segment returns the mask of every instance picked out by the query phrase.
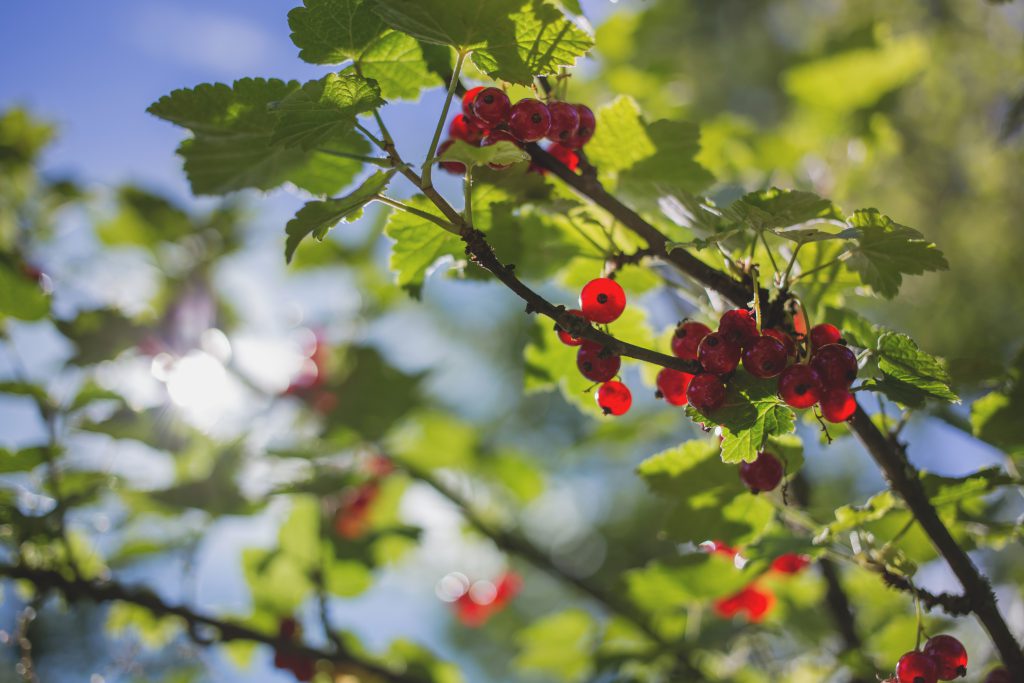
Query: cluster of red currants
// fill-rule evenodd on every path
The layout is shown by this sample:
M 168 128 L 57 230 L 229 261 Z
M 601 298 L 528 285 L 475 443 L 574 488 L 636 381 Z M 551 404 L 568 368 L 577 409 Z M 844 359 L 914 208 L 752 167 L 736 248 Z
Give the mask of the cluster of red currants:
M 456 116 L 449 125 L 449 138 L 438 147 L 440 155 L 458 139 L 475 146 L 487 146 L 504 140 L 520 146 L 524 143 L 538 142 L 544 139 L 551 141 L 548 151 L 572 169 L 579 160 L 573 151 L 579 149 L 591 139 L 595 131 L 596 119 L 591 109 L 584 105 L 553 101 L 547 104 L 535 98 L 524 98 L 513 105 L 507 94 L 499 88 L 478 86 L 467 91 L 462 99 L 462 113 Z M 462 175 L 467 171 L 463 163 L 448 161 L 440 164 L 443 169 L 452 173 Z M 499 170 L 506 167 L 492 164 L 491 167 Z
M 967 652 L 962 643 L 951 635 L 938 635 L 929 639 L 922 650 L 914 650 L 903 655 L 897 663 L 895 675 L 882 683 L 936 683 L 940 681 L 949 681 L 966 676 L 968 659 Z M 1001 679 L 992 677 L 998 675 L 998 670 L 991 673 L 985 681 L 998 683 Z M 1009 681 L 1008 675 L 1005 680 Z

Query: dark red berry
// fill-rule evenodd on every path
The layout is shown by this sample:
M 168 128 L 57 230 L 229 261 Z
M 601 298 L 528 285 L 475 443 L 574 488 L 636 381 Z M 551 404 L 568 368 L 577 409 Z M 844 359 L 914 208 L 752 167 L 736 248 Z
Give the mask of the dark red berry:
M 460 113 L 451 122 L 449 126 L 449 134 L 451 138 L 462 140 L 473 145 L 479 145 L 484 138 L 485 132 L 469 119 Z
M 926 643 L 923 649 L 924 654 L 931 657 L 936 663 L 939 680 L 949 681 L 966 676 L 967 671 L 968 657 L 966 649 L 962 643 L 955 637 L 943 634 L 930 638 Z
M 912 651 L 903 655 L 897 663 L 896 676 L 900 683 L 938 683 L 938 671 L 935 661 L 930 657 L 920 652 Z
M 524 142 L 536 142 L 546 136 L 551 123 L 551 116 L 546 105 L 537 99 L 525 98 L 515 104 L 511 109 L 509 117 L 509 128 L 512 134 Z
M 687 404 L 687 389 L 694 375 L 669 368 L 663 368 L 656 377 L 657 398 L 664 398 L 669 404 L 680 406 Z
M 855 398 L 850 392 L 842 388 L 825 388 L 822 393 L 820 399 L 820 404 L 822 416 L 825 420 L 835 423 L 840 423 L 849 420 L 855 412 L 857 405 Z
M 578 125 L 575 133 L 567 144 L 573 148 L 578 149 L 584 146 L 593 136 L 596 126 L 596 119 L 594 114 L 590 108 L 581 104 L 575 105 L 578 116 Z
M 701 323 L 692 321 L 686 321 L 679 324 L 676 329 L 671 342 L 672 353 L 678 357 L 688 360 L 696 360 L 699 343 L 712 331 L 709 327 Z
M 1009 671 L 1002 666 L 991 671 L 987 676 L 984 683 L 1012 683 Z
M 627 413 L 632 403 L 631 392 L 625 384 L 617 381 L 610 381 L 601 385 L 596 395 L 596 399 L 599 406 L 606 415 L 619 416 Z
M 478 92 L 472 102 L 472 111 L 474 116 L 490 128 L 505 124 L 508 120 L 511 108 L 511 103 L 506 93 L 496 87 L 488 87 Z
M 813 353 L 810 364 L 818 373 L 823 387 L 830 388 L 848 388 L 856 378 L 858 369 L 856 356 L 848 347 L 838 344 L 829 344 L 821 347 Z
M 579 165 L 579 156 L 576 152 L 561 144 L 557 143 L 553 143 L 548 146 L 547 151 L 550 154 L 564 165 L 571 171 L 576 171 Z
M 795 364 L 785 369 L 778 378 L 778 391 L 781 398 L 789 405 L 796 408 L 807 408 L 818 402 L 821 392 L 821 382 L 817 372 L 811 366 L 803 364 Z
M 581 310 L 590 321 L 604 324 L 613 322 L 621 315 L 626 305 L 626 294 L 620 285 L 610 278 L 597 278 L 587 283 L 583 288 L 579 298 Z
M 521 146 L 521 142 L 507 131 L 503 130 L 490 130 L 483 140 L 481 146 L 489 146 L 501 141 L 509 141 L 517 146 Z M 502 170 L 510 167 L 512 164 L 506 164 L 488 163 L 489 167 L 496 170 Z
M 565 330 L 562 329 L 556 325 L 556 329 L 560 340 L 563 344 L 570 346 L 578 346 L 582 344 L 584 340 L 579 338 L 574 337 Z M 580 317 L 586 319 L 582 311 L 574 309 L 566 310 L 567 314 Z
M 828 344 L 832 344 L 839 343 L 842 335 L 838 328 L 828 323 L 816 325 L 811 329 L 809 335 L 812 351 Z
M 577 354 L 577 365 L 579 370 L 584 377 L 594 382 L 607 382 L 618 374 L 621 364 L 621 356 L 609 353 L 605 354 L 601 345 L 590 341 L 584 341 Z
M 753 494 L 774 490 L 779 484 L 783 478 L 784 470 L 782 463 L 772 454 L 765 452 L 759 452 L 756 461 L 741 463 L 739 470 L 740 479 Z
M 553 102 L 547 105 L 552 120 L 546 137 L 550 140 L 570 147 L 580 123 L 578 110 L 572 105 L 565 102 Z
M 473 102 L 478 94 L 486 88 L 483 86 L 477 86 L 466 91 L 462 98 L 462 114 L 468 117 L 475 117 L 473 109 Z
M 442 169 L 450 173 L 457 175 L 464 175 L 466 172 L 466 167 L 463 163 L 454 161 L 441 161 L 439 164 Z M 437 153 L 439 157 L 449 148 L 454 144 L 454 140 L 449 139 L 441 143 L 438 147 Z
M 686 392 L 687 402 L 702 414 L 709 415 L 723 405 L 726 395 L 726 388 L 718 376 L 710 373 L 703 373 L 694 376 L 690 382 Z
M 775 329 L 767 329 L 763 331 L 764 335 L 774 338 L 782 343 L 787 351 L 787 355 L 794 358 L 797 356 L 797 348 L 796 343 L 790 335 L 785 332 Z
M 768 378 L 776 376 L 785 368 L 788 357 L 785 347 L 781 342 L 770 336 L 761 336 L 745 348 L 742 355 L 743 366 L 749 373 L 759 378 Z
M 752 314 L 744 309 L 735 309 L 726 312 L 721 318 L 718 331 L 734 344 L 740 347 L 744 347 L 758 338 L 757 326 Z
M 698 359 L 705 371 L 720 375 L 728 374 L 735 370 L 739 362 L 741 354 L 740 347 L 730 341 L 719 331 L 705 336 L 698 348 Z
M 810 560 L 807 556 L 794 553 L 786 553 L 775 558 L 772 563 L 771 568 L 775 571 L 784 574 L 795 574 L 803 570 L 810 564 Z

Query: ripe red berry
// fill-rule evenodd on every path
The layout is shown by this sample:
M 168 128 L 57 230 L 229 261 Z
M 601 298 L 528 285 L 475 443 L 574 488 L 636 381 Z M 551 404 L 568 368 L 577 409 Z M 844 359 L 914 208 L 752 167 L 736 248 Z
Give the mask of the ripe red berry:
M 742 356 L 743 366 L 751 375 L 760 378 L 768 378 L 776 376 L 785 368 L 788 356 L 785 346 L 778 340 L 770 336 L 765 335 L 758 338 L 744 349 Z
M 529 98 L 524 98 L 512 106 L 509 118 L 509 128 L 513 135 L 525 142 L 536 142 L 546 136 L 551 123 L 551 116 L 546 105 L 537 99 Z
M 811 366 L 803 364 L 795 364 L 785 369 L 778 378 L 778 389 L 780 397 L 789 405 L 796 408 L 807 408 L 818 402 L 821 392 L 821 382 L 817 372 Z
M 603 353 L 603 347 L 599 344 L 585 340 L 577 352 L 577 365 L 579 370 L 584 377 L 594 382 L 606 382 L 612 379 L 619 371 L 621 364 L 621 359 L 619 355 Z
M 454 161 L 441 161 L 439 164 L 441 168 L 447 172 L 457 175 L 464 175 L 466 172 L 466 167 L 463 163 Z M 437 152 L 438 156 L 441 155 L 455 143 L 450 139 L 441 143 L 438 147 Z
M 466 91 L 462 98 L 462 113 L 468 117 L 474 117 L 475 115 L 473 111 L 473 102 L 478 94 L 486 88 L 483 86 L 477 86 Z
M 691 380 L 686 392 L 687 402 L 704 415 L 709 415 L 723 405 L 726 395 L 726 387 L 716 375 L 709 373 L 703 373 L 694 376 Z
M 774 594 L 755 585 L 750 585 L 734 595 L 717 600 L 714 606 L 716 613 L 725 618 L 730 618 L 741 612 L 746 612 L 747 618 L 754 623 L 760 622 L 768 613 L 774 605 L 775 601 Z
M 896 676 L 900 683 L 938 683 L 938 671 L 935 661 L 930 657 L 920 652 L 912 651 L 903 655 L 897 663 Z
M 810 564 L 810 560 L 807 556 L 794 553 L 786 553 L 775 558 L 772 563 L 771 569 L 782 574 L 795 574 L 803 570 Z
M 570 147 L 578 149 L 584 146 L 593 136 L 596 126 L 596 119 L 592 110 L 588 107 L 578 103 L 575 107 L 577 112 L 579 121 L 575 134 L 571 138 L 568 144 Z
M 548 146 L 547 151 L 571 171 L 577 170 L 579 163 L 579 156 L 576 152 L 561 144 L 557 143 L 553 143 Z
M 967 651 L 961 642 L 955 637 L 943 634 L 932 637 L 926 643 L 923 649 L 924 654 L 931 657 L 937 666 L 939 680 L 947 681 L 966 676 L 968 659 Z
M 479 91 L 472 102 L 472 112 L 474 116 L 486 125 L 491 128 L 504 124 L 508 121 L 511 105 L 510 99 L 500 88 L 489 87 Z
M 474 122 L 463 115 L 459 113 L 451 122 L 449 126 L 449 134 L 451 138 L 462 140 L 473 145 L 479 145 L 485 135 L 485 131 L 477 126 Z
M 574 337 L 568 332 L 556 325 L 556 329 L 560 340 L 563 344 L 570 346 L 578 346 L 582 344 L 584 340 L 580 338 Z M 586 319 L 582 311 L 574 309 L 566 310 L 567 314 L 580 317 Z
M 696 360 L 699 344 L 711 331 L 709 327 L 701 323 L 692 321 L 686 321 L 679 324 L 676 329 L 671 342 L 672 353 L 678 357 L 688 360 Z
M 767 329 L 763 331 L 764 335 L 774 338 L 782 343 L 787 351 L 787 355 L 795 358 L 797 355 L 797 347 L 795 342 L 791 336 L 785 332 L 775 329 Z
M 828 344 L 832 344 L 839 343 L 842 336 L 840 330 L 836 327 L 827 323 L 816 325 L 811 329 L 809 335 L 812 351 Z
M 735 309 L 726 312 L 721 318 L 718 331 L 734 344 L 738 346 L 743 347 L 757 339 L 758 335 L 756 322 L 750 312 L 744 309 Z
M 517 146 L 521 146 L 520 141 L 507 131 L 503 130 L 490 130 L 482 141 L 481 146 L 489 146 L 501 141 L 511 142 Z M 512 164 L 505 164 L 489 163 L 488 166 L 493 169 L 498 170 L 509 168 Z
M 739 362 L 741 354 L 740 347 L 730 341 L 720 332 L 708 334 L 700 343 L 698 349 L 698 359 L 705 371 L 720 375 L 728 374 L 735 370 Z
M 621 315 L 626 305 L 626 296 L 621 286 L 610 278 L 596 278 L 585 285 L 580 294 L 580 307 L 586 317 L 593 322 L 606 324 L 614 321 Z
M 754 462 L 742 462 L 739 469 L 739 475 L 741 480 L 751 492 L 756 494 L 765 491 L 770 491 L 776 488 L 783 478 L 784 470 L 782 463 L 773 455 L 767 452 L 760 452 Z
M 656 377 L 657 390 L 656 397 L 663 398 L 672 405 L 682 406 L 687 404 L 687 390 L 694 375 L 669 368 L 663 368 Z
M 813 353 L 810 364 L 817 372 L 823 386 L 827 388 L 848 388 L 856 378 L 858 369 L 856 356 L 848 347 L 838 344 L 829 344 L 821 347 Z
M 1008 670 L 1002 666 L 991 671 L 987 676 L 984 683 L 1012 683 L 1012 681 Z
M 822 393 L 820 399 L 821 412 L 824 419 L 834 423 L 840 423 L 850 419 L 856 410 L 857 405 L 854 396 L 844 388 L 825 388 Z
M 580 124 L 579 113 L 575 106 L 564 102 L 553 102 L 547 105 L 551 118 L 550 126 L 546 137 L 551 141 L 572 147 L 572 141 Z
M 599 406 L 606 415 L 610 415 L 619 416 L 625 414 L 631 406 L 632 402 L 631 392 L 625 384 L 617 381 L 610 381 L 601 385 L 596 395 L 596 399 Z

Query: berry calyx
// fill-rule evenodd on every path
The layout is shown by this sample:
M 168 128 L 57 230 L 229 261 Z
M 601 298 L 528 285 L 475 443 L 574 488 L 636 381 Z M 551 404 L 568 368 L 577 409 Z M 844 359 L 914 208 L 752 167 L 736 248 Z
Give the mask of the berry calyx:
M 575 106 L 565 102 L 552 102 L 547 105 L 551 119 L 550 125 L 547 135 L 547 139 L 572 148 L 572 141 L 580 124 L 579 113 Z
M 708 335 L 701 341 L 698 350 L 698 360 L 706 371 L 718 375 L 728 374 L 735 370 L 740 360 L 741 350 L 739 346 L 731 341 L 721 332 L 716 332 Z
M 835 344 L 840 342 L 842 336 L 840 330 L 836 327 L 827 323 L 816 325 L 810 330 L 809 337 L 812 351 L 828 344 Z
M 811 366 L 803 364 L 795 364 L 785 369 L 780 375 L 778 381 L 778 392 L 783 401 L 793 408 L 807 408 L 818 402 L 821 392 L 821 382 L 818 373 Z
M 782 574 L 794 574 L 798 573 L 810 565 L 810 560 L 807 556 L 794 553 L 786 553 L 775 558 L 772 563 L 771 569 Z
M 574 337 L 567 331 L 556 325 L 555 329 L 561 342 L 568 346 L 578 346 L 582 344 L 584 340 L 580 338 Z M 571 309 L 566 311 L 567 314 L 582 318 L 586 318 L 582 311 L 575 309 Z
M 509 141 L 517 146 L 521 146 L 520 142 L 517 138 L 507 131 L 503 130 L 490 130 L 482 141 L 481 146 L 489 146 L 501 141 Z M 494 170 L 502 170 L 510 167 L 513 164 L 499 164 L 491 162 L 487 165 Z
M 629 388 L 623 383 L 616 381 L 610 381 L 601 385 L 596 395 L 596 399 L 599 406 L 605 415 L 610 415 L 619 416 L 625 414 L 630 409 L 632 402 L 632 397 Z
M 849 388 L 856 378 L 858 369 L 856 355 L 848 348 L 840 344 L 828 344 L 818 349 L 812 356 L 810 364 L 817 372 L 823 386 L 829 388 Z
M 897 680 L 901 683 L 938 683 L 938 672 L 935 660 L 921 652 L 912 651 L 903 655 L 897 663 L 896 672 Z
M 571 138 L 568 145 L 573 148 L 578 149 L 584 146 L 593 137 L 596 126 L 596 118 L 592 110 L 588 107 L 578 103 L 575 107 L 577 112 L 579 122 L 575 133 Z
M 718 376 L 710 373 L 703 373 L 694 376 L 686 390 L 686 396 L 688 403 L 701 413 L 708 416 L 723 405 L 726 395 L 726 388 Z
M 658 374 L 656 380 L 657 391 L 656 397 L 663 398 L 672 405 L 682 406 L 687 404 L 687 390 L 694 375 L 669 368 L 663 368 Z
M 757 325 L 751 313 L 744 309 L 735 309 L 726 312 L 721 318 L 718 331 L 734 344 L 740 347 L 744 347 L 758 338 Z
M 779 484 L 783 478 L 784 470 L 782 463 L 773 455 L 767 452 L 759 452 L 756 461 L 741 463 L 739 470 L 740 479 L 753 494 L 774 490 Z
M 759 378 L 769 378 L 779 375 L 785 368 L 788 356 L 786 349 L 782 342 L 770 336 L 765 335 L 758 338 L 745 348 L 742 355 L 743 367 L 752 375 Z
M 512 106 L 509 118 L 509 128 L 511 133 L 523 142 L 536 142 L 546 136 L 551 123 L 551 116 L 546 105 L 537 99 L 529 98 L 524 98 Z
M 593 322 L 604 324 L 612 322 L 620 316 L 626 305 L 626 296 L 621 286 L 611 278 L 596 278 L 585 285 L 580 294 L 580 308 L 585 316 Z
M 797 348 L 796 343 L 790 335 L 780 330 L 771 328 L 762 331 L 764 335 L 774 338 L 783 344 L 787 352 L 788 356 L 795 358 L 797 355 Z
M 488 87 L 478 92 L 472 102 L 472 112 L 475 117 L 489 127 L 496 127 L 507 122 L 511 108 L 511 102 L 508 96 L 500 88 Z
M 463 163 L 455 161 L 440 161 L 439 166 L 446 172 L 457 175 L 463 175 L 466 173 L 467 169 Z M 450 139 L 444 141 L 438 146 L 437 153 L 440 156 L 455 143 Z
M 932 637 L 926 643 L 923 649 L 924 654 L 931 657 L 935 662 L 940 680 L 947 681 L 966 676 L 967 670 L 968 657 L 966 649 L 958 639 L 952 636 L 943 634 Z
M 471 118 L 475 116 L 473 109 L 473 103 L 479 93 L 485 89 L 485 86 L 476 86 L 466 91 L 461 100 L 462 110 L 463 115 Z
M 987 676 L 984 683 L 1012 683 L 1009 671 L 1002 666 L 991 671 Z
M 671 342 L 671 350 L 675 356 L 688 360 L 696 360 L 698 347 L 702 340 L 711 333 L 711 329 L 702 323 L 691 321 L 686 321 L 679 324 L 676 329 Z
M 826 388 L 821 395 L 820 402 L 822 417 L 829 422 L 838 423 L 845 422 L 851 418 L 856 410 L 857 404 L 853 395 L 844 388 Z
M 462 140 L 473 145 L 479 145 L 486 134 L 485 130 L 477 126 L 475 122 L 462 114 L 458 114 L 451 122 L 449 126 L 449 134 L 451 138 Z
M 609 353 L 605 354 L 602 345 L 588 341 L 584 341 L 577 354 L 577 367 L 584 377 L 594 382 L 607 382 L 617 375 L 621 366 L 621 359 L 619 355 Z

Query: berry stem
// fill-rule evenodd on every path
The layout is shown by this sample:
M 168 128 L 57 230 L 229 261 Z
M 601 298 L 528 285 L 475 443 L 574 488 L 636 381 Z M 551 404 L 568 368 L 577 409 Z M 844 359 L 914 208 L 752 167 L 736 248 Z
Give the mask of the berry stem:
M 375 200 L 392 207 L 417 216 L 429 221 L 454 234 L 459 235 L 459 229 L 455 226 L 441 217 L 416 208 L 382 195 L 376 195 Z
M 468 165 L 464 178 L 464 209 L 463 214 L 466 225 L 472 228 L 473 224 L 472 204 L 473 202 L 472 191 L 472 183 L 473 167 Z
M 759 269 L 757 265 L 753 265 L 751 269 L 751 276 L 753 280 L 753 299 L 756 328 L 759 335 L 761 334 L 763 322 L 762 318 L 759 281 Z
M 772 265 L 774 273 L 778 274 L 779 270 L 778 266 L 770 246 L 769 245 L 765 236 L 765 232 L 761 231 L 759 234 L 760 239 L 765 249 L 769 259 Z
M 793 269 L 797 261 L 797 257 L 801 248 L 804 244 L 804 242 L 798 242 L 792 253 L 785 270 L 782 276 L 780 285 L 782 290 L 788 290 L 791 283 L 790 278 Z
M 374 157 L 344 152 L 323 148 L 317 148 L 316 151 L 335 157 L 351 159 L 381 167 L 388 168 L 392 165 L 390 159 L 382 157 Z
M 460 73 L 467 54 L 465 50 L 460 49 L 454 68 L 440 116 L 422 168 L 422 181 L 421 188 L 425 189 L 432 186 L 431 175 L 435 154 L 446 122 L 452 99 L 460 82 Z

